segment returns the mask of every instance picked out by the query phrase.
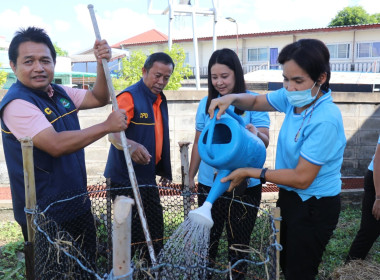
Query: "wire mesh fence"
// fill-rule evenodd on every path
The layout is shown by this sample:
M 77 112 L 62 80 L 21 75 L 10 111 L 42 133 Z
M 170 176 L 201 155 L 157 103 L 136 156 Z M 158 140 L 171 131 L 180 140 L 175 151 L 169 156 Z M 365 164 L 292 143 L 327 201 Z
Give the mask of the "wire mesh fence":
M 90 187 L 88 193 L 74 194 L 65 194 L 39 202 L 34 216 L 35 236 L 35 279 L 115 279 L 112 274 L 112 230 L 113 213 L 112 204 L 115 197 L 122 194 L 133 197 L 131 187 L 112 187 L 108 184 L 102 183 Z M 253 205 L 245 204 L 244 209 L 255 207 L 257 217 L 248 244 L 233 244 L 229 247 L 227 241 L 229 237 L 225 228 L 230 226 L 228 217 L 220 237 L 210 241 L 210 247 L 218 240 L 217 253 L 212 257 L 208 257 L 206 266 L 194 261 L 183 266 L 176 263 L 175 256 L 184 253 L 196 261 L 197 256 L 190 245 L 187 252 L 181 252 L 165 251 L 167 258 L 160 258 L 161 262 L 152 265 L 148 252 L 136 206 L 132 207 L 132 242 L 131 246 L 132 258 L 133 279 L 277 279 L 277 263 L 276 254 L 280 247 L 276 241 L 275 219 L 271 214 L 269 209 L 257 207 Z M 208 195 L 204 193 L 184 193 L 176 186 L 160 186 L 140 185 L 139 188 L 149 229 L 153 243 L 154 251 L 157 256 L 162 254 L 163 248 L 170 241 L 173 234 L 184 221 L 189 211 L 198 207 L 198 200 L 202 201 Z M 228 200 L 232 203 L 242 203 L 231 198 L 220 197 Z M 240 256 L 232 260 L 231 255 Z

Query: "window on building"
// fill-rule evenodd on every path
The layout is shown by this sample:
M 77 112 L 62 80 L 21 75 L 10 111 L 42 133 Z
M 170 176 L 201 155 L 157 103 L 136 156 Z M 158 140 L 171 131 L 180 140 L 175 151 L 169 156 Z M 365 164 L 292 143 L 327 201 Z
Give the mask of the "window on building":
M 255 48 L 253 49 L 248 49 L 248 61 L 252 62 L 257 61 L 268 61 L 268 48 Z
M 373 42 L 369 43 L 358 43 L 357 46 L 357 57 L 360 58 L 365 58 L 380 57 L 380 42 Z
M 185 66 L 190 64 L 189 53 L 190 52 L 186 52 L 185 54 L 184 65 Z
M 349 58 L 350 50 L 350 44 L 327 44 L 327 48 L 329 49 L 331 59 L 344 59 Z

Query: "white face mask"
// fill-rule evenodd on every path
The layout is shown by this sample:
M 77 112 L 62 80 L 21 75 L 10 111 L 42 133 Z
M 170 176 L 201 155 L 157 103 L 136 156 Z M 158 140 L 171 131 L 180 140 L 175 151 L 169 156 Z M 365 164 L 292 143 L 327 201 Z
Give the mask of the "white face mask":
M 316 86 L 316 81 L 311 89 L 310 89 L 299 91 L 288 91 L 285 87 L 285 93 L 288 100 L 290 104 L 296 107 L 302 107 L 311 103 L 315 100 L 318 94 L 321 87 L 321 84 L 315 96 L 312 96 L 312 89 Z

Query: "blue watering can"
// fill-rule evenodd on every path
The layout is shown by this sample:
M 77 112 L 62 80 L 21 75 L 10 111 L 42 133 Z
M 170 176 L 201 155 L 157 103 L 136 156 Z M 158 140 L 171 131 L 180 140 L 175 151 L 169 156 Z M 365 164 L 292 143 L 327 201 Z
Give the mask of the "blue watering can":
M 214 117 L 210 122 L 203 130 L 199 138 L 198 145 L 198 151 L 201 158 L 204 162 L 218 170 L 218 173 L 205 202 L 202 206 L 189 212 L 189 218 L 199 223 L 203 223 L 211 228 L 213 225 L 213 221 L 211 217 L 211 211 L 212 205 L 218 197 L 224 193 L 229 187 L 230 181 L 223 183 L 219 182 L 222 178 L 228 176 L 234 169 L 245 167 L 262 168 L 266 158 L 266 149 L 263 141 L 245 128 L 245 124 L 242 118 L 229 109 L 225 112 L 233 118 L 223 117 L 219 120 L 215 120 L 218 110 L 215 110 Z

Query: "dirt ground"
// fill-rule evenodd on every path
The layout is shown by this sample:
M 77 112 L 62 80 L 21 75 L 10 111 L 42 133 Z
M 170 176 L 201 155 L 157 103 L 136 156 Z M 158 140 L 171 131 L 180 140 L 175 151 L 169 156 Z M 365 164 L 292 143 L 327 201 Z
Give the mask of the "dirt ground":
M 0 208 L 0 222 L 7 221 L 14 221 L 13 210 L 9 208 Z

